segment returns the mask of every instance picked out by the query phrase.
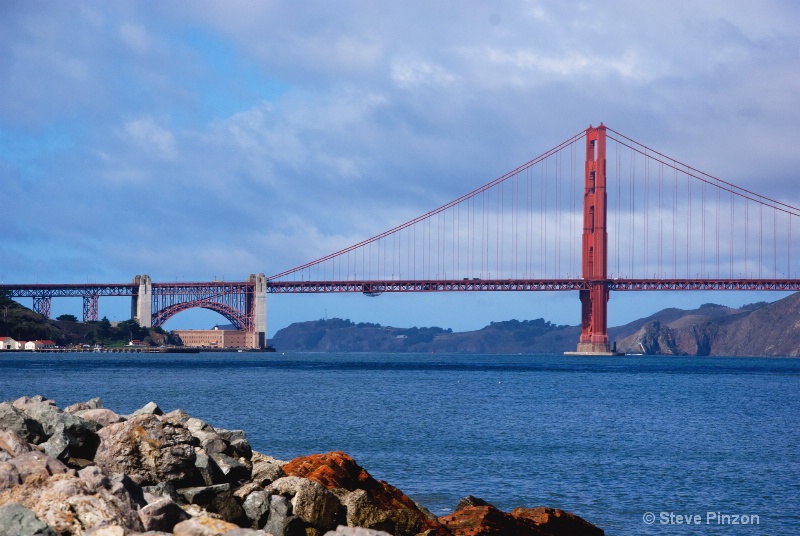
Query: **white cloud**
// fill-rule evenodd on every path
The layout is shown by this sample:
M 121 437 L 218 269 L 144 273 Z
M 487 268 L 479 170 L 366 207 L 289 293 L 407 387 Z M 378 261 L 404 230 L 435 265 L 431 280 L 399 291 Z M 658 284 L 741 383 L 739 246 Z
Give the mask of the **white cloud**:
M 425 61 L 396 61 L 391 68 L 391 78 L 401 88 L 411 88 L 419 86 L 432 86 L 445 87 L 450 85 L 457 81 L 458 77 L 450 73 L 442 67 Z
M 150 48 L 150 40 L 144 27 L 138 24 L 126 22 L 121 25 L 119 29 L 120 38 L 124 44 L 138 54 L 143 54 L 148 52 Z
M 153 158 L 169 160 L 175 158 L 177 154 L 175 138 L 171 131 L 157 124 L 152 117 L 144 117 L 144 118 L 133 120 L 125 123 L 122 130 L 123 136 L 129 141 L 133 143 L 145 152 L 146 156 Z

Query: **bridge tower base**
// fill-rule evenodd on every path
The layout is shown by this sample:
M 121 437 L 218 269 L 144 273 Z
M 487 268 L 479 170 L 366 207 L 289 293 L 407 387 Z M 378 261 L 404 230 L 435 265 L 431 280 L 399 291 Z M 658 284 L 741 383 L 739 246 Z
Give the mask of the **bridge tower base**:
M 566 352 L 567 355 L 619 355 L 609 342 L 607 328 L 607 310 L 609 295 L 607 276 L 608 237 L 607 231 L 606 150 L 606 128 L 602 123 L 597 127 L 589 127 L 586 132 L 586 148 L 583 232 L 582 239 L 582 278 L 591 285 L 589 289 L 580 291 L 580 296 L 582 315 L 581 334 L 576 352 Z
M 135 276 L 133 280 L 134 285 L 138 285 L 138 291 L 135 290 L 132 298 L 131 317 L 136 319 L 141 327 L 152 327 L 152 310 L 153 306 L 152 293 L 152 282 L 150 276 L 145 274 L 140 276 Z
M 251 329 L 256 333 L 256 341 L 259 348 L 265 348 L 267 345 L 266 333 L 267 329 L 267 281 L 266 276 L 262 273 L 257 274 L 250 274 L 247 281 L 254 284 L 252 300 L 249 305 L 252 309 L 249 314 L 252 319 Z

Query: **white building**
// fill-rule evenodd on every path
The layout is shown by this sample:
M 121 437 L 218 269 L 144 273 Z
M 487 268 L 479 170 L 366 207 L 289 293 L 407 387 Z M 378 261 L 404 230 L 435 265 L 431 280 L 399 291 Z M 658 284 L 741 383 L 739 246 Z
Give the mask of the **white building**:
M 25 343 L 24 350 L 38 350 L 51 348 L 55 348 L 55 343 L 50 340 L 36 340 L 34 341 L 29 341 Z

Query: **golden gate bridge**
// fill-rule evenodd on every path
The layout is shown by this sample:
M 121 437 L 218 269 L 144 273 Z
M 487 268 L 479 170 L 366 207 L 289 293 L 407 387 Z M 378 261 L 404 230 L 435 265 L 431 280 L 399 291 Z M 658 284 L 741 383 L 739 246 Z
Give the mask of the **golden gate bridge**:
M 676 160 L 601 124 L 580 132 L 528 162 L 454 200 L 394 228 L 323 257 L 272 275 L 252 274 L 243 282 L 153 283 L 148 276 L 136 276 L 130 284 L 2 284 L 0 290 L 14 298 L 33 298 L 33 309 L 49 317 L 52 297 L 82 296 L 84 321 L 97 320 L 99 296 L 132 296 L 132 315 L 143 326 L 159 326 L 183 310 L 200 307 L 217 311 L 240 330 L 259 332 L 265 343 L 267 294 L 358 292 L 371 296 L 394 292 L 545 291 L 577 291 L 581 305 L 581 333 L 576 352 L 598 355 L 614 353 L 607 334 L 607 309 L 611 291 L 718 290 L 800 290 L 793 253 L 793 230 L 800 208 L 735 185 Z

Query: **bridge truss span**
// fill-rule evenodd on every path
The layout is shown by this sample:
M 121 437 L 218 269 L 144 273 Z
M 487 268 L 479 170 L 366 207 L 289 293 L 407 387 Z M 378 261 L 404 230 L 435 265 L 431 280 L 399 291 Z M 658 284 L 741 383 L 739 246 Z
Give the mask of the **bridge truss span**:
M 253 324 L 252 305 L 254 290 L 252 282 L 230 282 L 217 281 L 213 282 L 152 283 L 152 327 L 161 327 L 168 319 L 182 311 L 192 308 L 205 308 L 219 313 L 232 323 L 237 330 L 250 331 Z
M 486 291 L 563 291 L 580 290 L 589 288 L 589 282 L 574 279 L 548 280 L 503 280 L 463 279 L 461 280 L 419 280 L 385 281 L 286 281 L 268 282 L 268 292 L 275 294 L 332 293 L 362 293 L 368 296 L 375 296 L 385 293 L 412 292 L 463 292 Z

